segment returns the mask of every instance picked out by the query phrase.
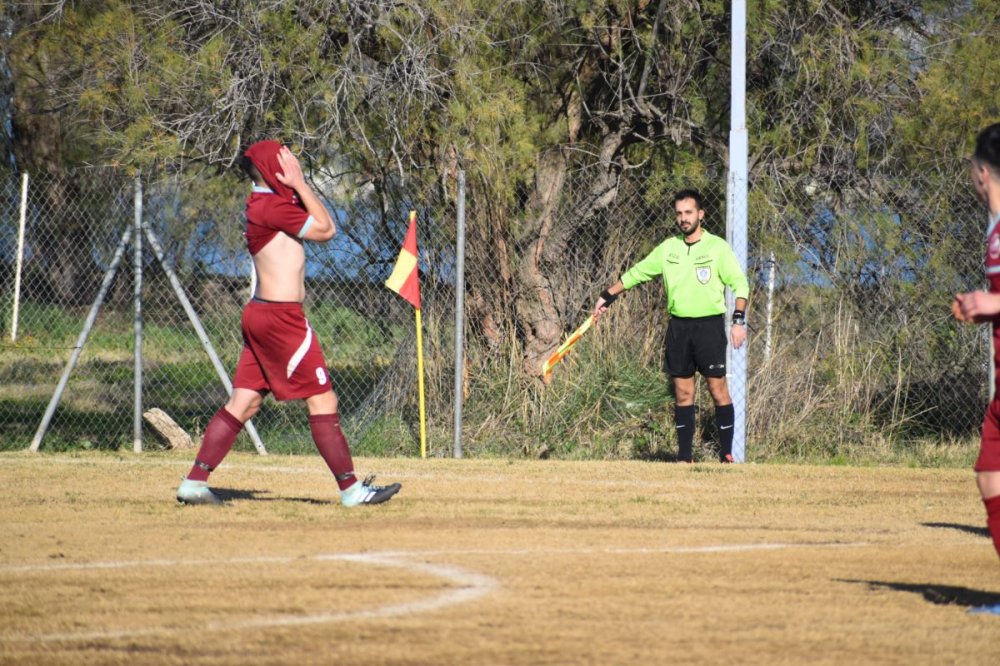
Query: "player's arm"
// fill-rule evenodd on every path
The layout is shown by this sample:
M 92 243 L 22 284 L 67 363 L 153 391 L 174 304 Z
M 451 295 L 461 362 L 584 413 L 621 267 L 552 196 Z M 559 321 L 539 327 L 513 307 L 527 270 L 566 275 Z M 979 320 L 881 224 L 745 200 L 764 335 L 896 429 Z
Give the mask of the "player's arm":
M 593 312 L 595 322 L 600 317 L 625 289 L 623 283 L 619 280 L 611 286 L 603 291 L 595 304 Z
M 956 319 L 963 322 L 979 323 L 989 321 L 1000 314 L 1000 294 L 977 290 L 956 295 L 952 303 L 952 312 Z
M 287 147 L 282 147 L 278 155 L 278 160 L 283 172 L 274 174 L 279 181 L 295 190 L 306 210 L 312 218 L 308 228 L 300 237 L 307 241 L 324 242 L 330 240 L 334 235 L 336 231 L 332 217 L 327 209 L 306 181 L 300 165 L 297 159 Z
M 744 343 L 747 337 L 746 326 L 746 318 L 747 298 L 736 297 L 734 305 L 734 309 L 731 330 L 731 342 L 734 349 L 740 348 Z
M 731 248 L 727 243 L 720 259 L 720 278 L 732 291 L 735 297 L 734 308 L 730 337 L 733 348 L 738 349 L 743 345 L 747 337 L 746 320 L 746 311 L 749 293 L 749 284 L 748 280 Z

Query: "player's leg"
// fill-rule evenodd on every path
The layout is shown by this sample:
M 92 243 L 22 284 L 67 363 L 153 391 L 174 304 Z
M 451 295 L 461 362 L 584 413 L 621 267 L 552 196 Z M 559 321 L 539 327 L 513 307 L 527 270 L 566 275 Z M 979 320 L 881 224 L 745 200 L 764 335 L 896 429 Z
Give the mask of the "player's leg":
M 343 433 L 337 411 L 338 401 L 335 391 L 330 390 L 305 398 L 309 416 L 310 428 L 316 446 L 331 472 L 334 476 L 341 492 L 341 503 L 346 506 L 356 506 L 360 504 L 375 504 L 387 501 L 401 489 L 400 484 L 396 483 L 385 486 L 377 486 L 372 483 L 373 476 L 361 482 L 356 478 L 351 454 L 346 438 Z
M 686 377 L 676 376 L 672 377 L 676 399 L 675 408 L 675 426 L 678 443 L 678 453 L 677 458 L 678 462 L 693 462 L 693 443 L 695 432 L 695 419 L 696 409 L 694 404 L 695 384 L 694 375 Z
M 678 443 L 677 462 L 693 462 L 693 445 L 695 425 L 695 409 L 694 402 L 695 390 L 694 367 L 690 329 L 690 320 L 675 318 L 670 321 L 665 338 L 663 365 L 664 372 L 671 377 L 675 394 L 675 426 Z
M 694 339 L 694 349 L 695 365 L 706 379 L 715 409 L 715 421 L 719 438 L 719 459 L 723 462 L 732 462 L 732 447 L 735 417 L 735 413 L 726 380 L 726 361 L 728 341 L 726 337 L 724 316 L 719 316 L 698 320 L 699 333 Z
M 980 452 L 974 467 L 977 474 L 977 484 L 982 497 L 987 514 L 987 523 L 996 551 L 1000 556 L 1000 399 L 994 399 L 987 408 L 983 422 Z
M 341 491 L 345 490 L 357 482 L 349 447 L 341 428 L 337 410 L 338 402 L 336 394 L 331 389 L 305 399 L 309 415 L 310 430 L 316 447 L 334 476 Z
M 977 484 L 980 490 L 987 513 L 987 524 L 995 549 L 1000 557 L 1000 471 L 979 471 L 977 475 Z
M 728 463 L 733 463 L 732 448 L 735 418 L 735 413 L 725 376 L 721 377 L 707 377 L 708 388 L 715 406 L 715 422 L 718 432 L 720 443 L 719 457 L 721 462 Z
M 987 516 L 987 526 L 996 552 L 1000 556 L 1000 400 L 994 399 L 988 407 L 983 422 L 980 452 L 974 467 L 977 474 L 977 485 L 982 497 Z M 1000 615 L 1000 603 L 968 609 L 970 613 Z
M 211 472 L 218 466 L 229 452 L 247 420 L 253 417 L 259 409 L 263 398 L 262 394 L 254 390 L 243 388 L 235 388 L 228 402 L 212 418 L 206 426 L 201 445 L 189 474 L 181 483 L 177 492 L 178 501 L 189 504 L 218 504 L 222 502 L 208 487 L 207 481 Z

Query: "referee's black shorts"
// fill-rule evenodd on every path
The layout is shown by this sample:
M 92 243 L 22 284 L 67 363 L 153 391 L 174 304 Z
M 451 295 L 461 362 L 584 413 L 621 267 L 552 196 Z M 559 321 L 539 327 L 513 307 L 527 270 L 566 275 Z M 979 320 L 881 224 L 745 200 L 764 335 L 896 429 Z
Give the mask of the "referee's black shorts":
M 666 374 L 675 377 L 692 377 L 696 370 L 706 377 L 724 377 L 726 373 L 727 344 L 724 315 L 720 315 L 698 318 L 671 317 L 668 325 L 663 356 L 663 369 Z

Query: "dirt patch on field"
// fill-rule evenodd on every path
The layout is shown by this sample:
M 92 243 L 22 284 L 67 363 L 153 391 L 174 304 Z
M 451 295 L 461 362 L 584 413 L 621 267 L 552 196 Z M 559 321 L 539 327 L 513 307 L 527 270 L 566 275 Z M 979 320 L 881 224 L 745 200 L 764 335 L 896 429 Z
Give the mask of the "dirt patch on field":
M 172 493 L 190 463 L 189 454 L 79 455 L 0 454 L 0 530 L 0 663 L 350 664 L 893 663 L 1000 664 L 1000 617 L 968 615 L 969 606 L 1000 602 L 1000 565 L 983 528 L 984 518 L 971 471 L 777 466 L 668 465 L 659 463 L 359 460 L 358 468 L 404 484 L 401 494 L 386 506 L 343 509 L 320 458 L 231 456 L 211 480 L 228 500 L 226 507 L 178 507 Z

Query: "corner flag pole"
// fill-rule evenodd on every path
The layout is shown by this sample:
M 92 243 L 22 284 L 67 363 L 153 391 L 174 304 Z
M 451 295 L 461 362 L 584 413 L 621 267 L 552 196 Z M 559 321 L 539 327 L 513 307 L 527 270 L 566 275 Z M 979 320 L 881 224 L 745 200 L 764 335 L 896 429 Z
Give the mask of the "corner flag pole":
M 426 458 L 426 437 L 425 414 L 424 373 L 423 369 L 422 336 L 421 309 L 415 308 L 417 359 L 418 390 L 419 396 L 419 408 L 420 446 L 421 458 Z M 415 216 L 415 212 L 411 212 L 411 220 Z
M 386 287 L 395 292 L 413 306 L 415 311 L 419 405 L 421 459 L 426 457 L 426 433 L 422 343 L 421 305 L 420 301 L 416 219 L 416 210 L 411 210 L 409 214 L 409 224 L 402 248 L 392 272 L 385 283 Z

